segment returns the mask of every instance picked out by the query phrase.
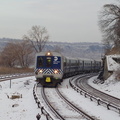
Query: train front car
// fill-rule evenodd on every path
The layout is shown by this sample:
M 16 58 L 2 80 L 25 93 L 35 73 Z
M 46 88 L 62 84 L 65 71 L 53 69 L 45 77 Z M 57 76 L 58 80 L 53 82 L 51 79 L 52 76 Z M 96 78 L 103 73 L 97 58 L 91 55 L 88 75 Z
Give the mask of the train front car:
M 39 52 L 41 53 L 37 53 L 36 56 L 35 71 L 35 76 L 38 82 L 43 86 L 52 87 L 56 87 L 58 83 L 60 83 L 62 81 L 63 75 L 63 58 L 61 54 L 56 52 Z

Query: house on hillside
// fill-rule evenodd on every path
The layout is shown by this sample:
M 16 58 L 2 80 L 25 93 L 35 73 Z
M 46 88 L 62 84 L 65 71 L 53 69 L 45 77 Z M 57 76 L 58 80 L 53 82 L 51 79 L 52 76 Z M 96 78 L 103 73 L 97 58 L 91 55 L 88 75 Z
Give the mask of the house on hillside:
M 115 54 L 113 55 L 106 55 L 104 59 L 103 58 L 104 66 L 103 79 L 105 80 L 109 77 L 110 77 L 111 74 L 113 74 L 113 72 L 118 71 L 116 70 L 120 69 L 120 53 L 119 55 Z

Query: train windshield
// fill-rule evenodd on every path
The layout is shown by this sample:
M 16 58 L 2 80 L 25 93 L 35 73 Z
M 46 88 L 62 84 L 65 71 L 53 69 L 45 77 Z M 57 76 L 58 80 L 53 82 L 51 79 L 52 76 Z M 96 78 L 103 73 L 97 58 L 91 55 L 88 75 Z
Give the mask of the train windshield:
M 43 67 L 43 57 L 38 57 L 37 60 L 37 67 Z
M 51 57 L 47 57 L 46 60 L 46 67 L 49 67 L 47 68 L 52 67 L 52 62 Z
M 53 56 L 38 56 L 37 59 L 36 67 L 39 68 L 45 68 L 46 69 L 48 68 L 51 69 L 49 68 L 54 69 L 52 68 L 56 69 L 60 69 L 61 67 L 61 57 Z
M 38 56 L 37 59 L 37 68 L 51 68 L 52 66 L 52 57 Z

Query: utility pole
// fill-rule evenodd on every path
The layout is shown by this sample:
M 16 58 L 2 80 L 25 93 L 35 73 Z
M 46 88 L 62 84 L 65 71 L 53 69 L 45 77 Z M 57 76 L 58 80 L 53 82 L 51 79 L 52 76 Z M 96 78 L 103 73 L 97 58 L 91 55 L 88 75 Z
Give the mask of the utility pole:
M 11 78 L 10 80 L 10 89 L 11 87 Z

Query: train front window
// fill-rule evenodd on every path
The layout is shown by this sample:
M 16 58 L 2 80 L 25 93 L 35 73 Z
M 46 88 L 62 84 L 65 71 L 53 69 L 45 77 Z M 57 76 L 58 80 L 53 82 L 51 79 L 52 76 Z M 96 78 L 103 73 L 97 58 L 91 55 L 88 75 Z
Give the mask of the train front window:
M 46 60 L 46 67 L 52 67 L 52 62 L 51 57 L 47 57 Z
M 43 57 L 38 57 L 37 60 L 37 67 L 43 67 Z

